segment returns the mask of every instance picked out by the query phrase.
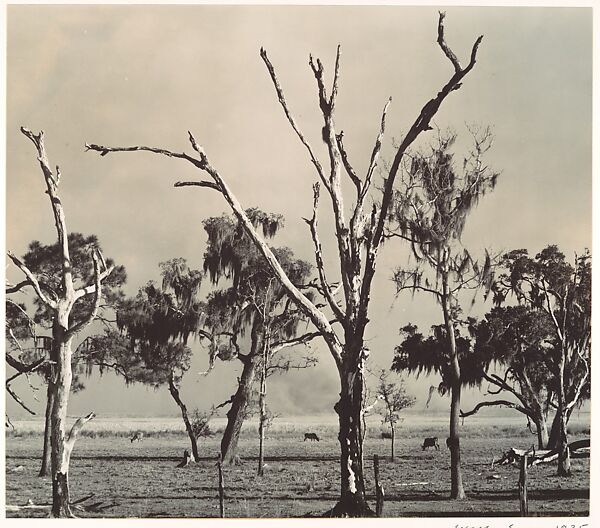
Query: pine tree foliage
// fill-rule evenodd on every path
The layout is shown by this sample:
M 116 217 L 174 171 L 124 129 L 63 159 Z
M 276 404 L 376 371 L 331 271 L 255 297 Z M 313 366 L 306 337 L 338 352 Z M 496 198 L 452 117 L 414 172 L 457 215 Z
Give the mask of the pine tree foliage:
M 62 258 L 62 250 L 59 243 L 45 245 L 38 241 L 33 241 L 29 244 L 27 253 L 23 256 L 23 260 L 27 267 L 38 276 L 43 289 L 60 296 L 64 287 L 61 282 Z M 93 284 L 93 267 L 90 252 L 95 248 L 100 249 L 100 244 L 96 235 L 84 235 L 76 232 L 67 234 L 71 259 L 71 267 L 73 275 L 74 287 L 79 288 Z M 112 273 L 103 281 L 103 302 L 105 306 L 114 308 L 124 296 L 121 287 L 126 283 L 126 271 L 122 265 L 116 265 Z M 71 314 L 72 324 L 85 314 L 89 312 L 92 301 L 91 296 L 85 296 L 77 300 Z M 48 327 L 52 319 L 49 309 L 36 297 L 34 301 L 36 306 L 34 321 Z M 105 264 L 109 267 L 115 263 L 108 257 Z

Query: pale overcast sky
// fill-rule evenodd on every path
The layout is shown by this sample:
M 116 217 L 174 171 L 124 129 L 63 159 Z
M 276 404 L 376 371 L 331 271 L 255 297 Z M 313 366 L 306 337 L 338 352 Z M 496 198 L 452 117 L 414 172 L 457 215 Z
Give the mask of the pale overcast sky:
M 191 266 L 200 268 L 205 242 L 202 219 L 229 211 L 222 199 L 210 190 L 172 188 L 174 181 L 198 177 L 186 163 L 145 154 L 99 155 L 83 151 L 85 142 L 113 145 L 142 144 L 189 151 L 186 130 L 191 130 L 243 204 L 286 215 L 286 228 L 274 243 L 289 246 L 312 263 L 311 240 L 302 217 L 310 215 L 314 174 L 305 152 L 286 122 L 258 50 L 266 47 L 298 123 L 321 154 L 321 124 L 314 79 L 307 62 L 309 53 L 321 58 L 330 75 L 338 42 L 342 47 L 341 72 L 336 120 L 356 168 L 365 171 L 385 100 L 394 97 L 388 115 L 386 156 L 390 157 L 392 137 L 402 137 L 426 101 L 437 93 L 453 72 L 437 45 L 437 9 L 429 7 L 101 6 L 8 6 L 7 113 L 7 247 L 20 255 L 34 238 L 51 244 L 55 239 L 51 213 L 31 144 L 19 133 L 19 126 L 45 130 L 49 161 L 62 167 L 61 193 L 70 230 L 97 234 L 106 253 L 128 269 L 128 294 L 156 276 L 158 262 L 177 256 L 185 257 Z M 554 242 L 569 256 L 591 245 L 592 10 L 588 8 L 446 8 L 446 41 L 465 63 L 476 36 L 484 34 L 476 67 L 443 105 L 434 122 L 441 128 L 452 126 L 464 137 L 466 124 L 492 125 L 496 140 L 487 162 L 502 174 L 496 190 L 482 201 L 468 222 L 463 242 L 476 254 L 486 246 L 496 251 L 525 247 L 533 253 Z M 442 319 L 438 308 L 425 296 L 396 298 L 390 278 L 394 265 L 404 263 L 405 251 L 390 242 L 381 255 L 371 309 L 369 335 L 373 364 L 389 367 L 399 328 L 411 320 L 425 327 Z M 98 414 L 177 415 L 177 409 L 165 390 L 156 392 L 140 387 L 127 387 L 116 377 L 88 380 L 88 390 L 73 397 L 70 415 L 94 409 Z M 322 363 L 314 370 L 274 380 L 271 391 L 274 411 L 290 414 L 330 412 L 339 390 L 333 362 L 322 344 L 316 347 Z M 203 367 L 205 354 L 198 348 L 195 363 L 184 383 L 183 394 L 190 407 L 220 403 L 234 392 L 239 363 L 220 364 L 207 379 L 195 375 Z M 330 272 L 335 277 L 331 229 L 323 199 L 320 226 Z M 410 381 L 409 386 L 423 407 L 431 380 Z M 445 410 L 450 402 L 437 398 L 432 407 Z M 15 270 L 8 267 L 8 277 L 16 278 Z

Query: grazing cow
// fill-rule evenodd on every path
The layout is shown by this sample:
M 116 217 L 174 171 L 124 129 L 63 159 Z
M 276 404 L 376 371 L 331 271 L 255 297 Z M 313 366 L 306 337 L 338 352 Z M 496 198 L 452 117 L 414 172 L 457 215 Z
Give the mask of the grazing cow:
M 385 431 L 381 433 L 381 438 L 384 439 L 391 439 L 392 437 L 392 433 L 390 432 L 385 432 Z
M 439 450 L 438 438 L 436 437 L 427 437 L 429 438 L 425 438 L 422 446 L 422 450 L 424 450 L 427 448 L 432 447 L 436 449 L 437 450 Z
M 450 449 L 451 449 L 451 443 L 452 445 L 451 438 L 449 437 L 447 437 L 446 442 L 447 448 Z
M 316 433 L 305 433 L 304 436 L 304 441 L 308 440 L 315 441 L 320 441 L 319 438 Z
M 143 432 L 138 431 L 134 433 L 130 440 L 131 444 L 132 443 L 135 441 L 140 442 L 143 440 L 143 436 L 144 436 Z

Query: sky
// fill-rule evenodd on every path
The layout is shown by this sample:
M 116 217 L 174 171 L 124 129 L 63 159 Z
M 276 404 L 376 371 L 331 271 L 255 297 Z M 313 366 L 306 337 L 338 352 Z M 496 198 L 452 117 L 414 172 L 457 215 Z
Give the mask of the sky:
M 61 194 L 70 230 L 98 235 L 105 253 L 127 268 L 129 296 L 150 279 L 158 279 L 158 263 L 177 256 L 185 257 L 191 267 L 200 268 L 206 240 L 201 221 L 229 211 L 221 196 L 207 189 L 173 189 L 175 181 L 198 178 L 197 171 L 180 161 L 141 153 L 100 156 L 84 150 L 85 142 L 107 145 L 149 145 L 190 152 L 186 131 L 191 130 L 243 205 L 285 214 L 286 226 L 273 244 L 291 247 L 298 256 L 313 262 L 312 243 L 303 217 L 311 215 L 314 170 L 283 114 L 258 50 L 267 49 L 295 118 L 322 160 L 326 162 L 315 81 L 308 64 L 309 53 L 322 60 L 330 80 L 338 43 L 342 50 L 336 122 L 356 170 L 365 172 L 384 104 L 391 95 L 383 159 L 392 159 L 393 143 L 409 128 L 425 102 L 435 95 L 452 74 L 452 67 L 436 44 L 438 15 L 435 7 L 363 6 L 103 6 L 10 5 L 7 14 L 6 247 L 21 256 L 32 239 L 52 244 L 56 237 L 42 177 L 30 143 L 19 131 L 19 126 L 45 131 L 50 162 L 61 166 Z M 533 255 L 551 242 L 569 256 L 591 246 L 592 198 L 592 13 L 590 8 L 446 8 L 446 41 L 465 64 L 476 36 L 484 35 L 476 65 L 459 90 L 450 95 L 434 119 L 438 128 L 454 127 L 464 156 L 468 125 L 491 126 L 495 140 L 485 162 L 501 174 L 495 191 L 483 199 L 468 220 L 462 243 L 475 255 L 526 247 Z M 382 251 L 373 290 L 368 335 L 372 366 L 390 367 L 399 328 L 412 321 L 424 328 L 441 321 L 440 309 L 427 296 L 396 295 L 390 278 L 395 267 L 407 264 L 407 249 L 389 242 Z M 75 415 L 94 410 L 100 415 L 164 416 L 178 413 L 166 389 L 153 390 L 140 386 L 126 387 L 120 378 L 109 375 L 86 380 L 87 389 L 71 398 L 70 413 Z M 334 363 L 323 344 L 311 346 L 320 361 L 317 368 L 273 379 L 269 389 L 273 410 L 287 415 L 331 413 L 339 391 Z M 206 367 L 206 353 L 194 343 L 195 359 L 181 391 L 189 407 L 209 408 L 234 393 L 240 362 L 220 364 L 206 378 L 198 373 Z M 329 277 L 335 277 L 335 240 L 324 199 L 320 211 L 320 231 Z M 408 378 L 407 385 L 423 409 L 429 388 L 439 380 Z M 463 399 L 465 407 L 476 402 L 482 394 L 471 390 Z M 430 409 L 445 410 L 450 402 L 435 396 Z M 482 315 L 489 306 L 478 300 L 471 314 Z M 7 279 L 18 280 L 18 271 L 8 265 Z M 20 411 L 8 400 L 8 410 L 18 416 Z M 428 145 L 429 135 L 418 146 Z

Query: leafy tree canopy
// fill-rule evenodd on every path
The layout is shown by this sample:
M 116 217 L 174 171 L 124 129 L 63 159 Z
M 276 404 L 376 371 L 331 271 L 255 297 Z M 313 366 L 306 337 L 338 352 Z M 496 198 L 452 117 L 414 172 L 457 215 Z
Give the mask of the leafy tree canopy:
M 399 330 L 403 340 L 395 349 L 395 353 L 392 364 L 392 369 L 399 372 L 406 371 L 419 375 L 437 373 L 442 379 L 437 391 L 444 396 L 449 391 L 451 384 L 451 360 L 449 352 L 448 341 L 444 325 L 435 325 L 431 327 L 431 334 L 426 337 L 418 331 L 418 327 L 410 323 Z M 464 335 L 457 328 L 456 333 L 456 345 L 462 384 L 468 386 L 479 386 L 482 381 L 482 372 L 490 363 L 493 359 L 485 349 L 477 354 L 472 351 L 472 340 L 470 336 Z M 471 319 L 470 324 L 475 324 Z

